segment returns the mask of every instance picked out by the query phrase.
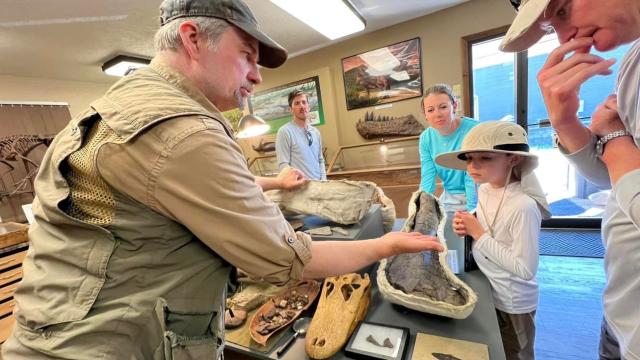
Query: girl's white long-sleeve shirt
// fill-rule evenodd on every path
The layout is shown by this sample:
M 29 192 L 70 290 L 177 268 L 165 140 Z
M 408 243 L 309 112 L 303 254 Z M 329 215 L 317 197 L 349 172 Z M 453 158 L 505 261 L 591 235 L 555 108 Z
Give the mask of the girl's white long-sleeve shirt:
M 494 188 L 488 184 L 482 184 L 478 190 L 478 202 L 483 204 L 485 214 L 478 205 L 476 212 L 479 222 L 487 231 L 480 238 L 473 242 L 473 254 L 478 266 L 488 279 L 491 284 L 495 308 L 507 313 L 518 314 L 526 313 L 536 310 L 538 302 L 539 290 L 535 276 L 537 271 L 539 258 L 538 242 L 541 225 L 541 214 L 536 202 L 523 192 L 520 182 L 515 182 L 508 185 L 496 220 L 493 226 L 493 237 L 489 232 L 487 224 L 491 223 L 495 216 L 504 188 Z

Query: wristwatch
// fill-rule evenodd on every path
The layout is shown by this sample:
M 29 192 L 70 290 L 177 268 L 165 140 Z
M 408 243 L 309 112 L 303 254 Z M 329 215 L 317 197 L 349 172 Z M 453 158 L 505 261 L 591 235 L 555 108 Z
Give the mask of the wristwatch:
M 598 137 L 598 139 L 596 143 L 595 152 L 596 150 L 596 156 L 601 157 L 603 156 L 604 151 L 604 147 L 606 143 L 616 138 L 624 136 L 632 136 L 630 135 L 632 134 L 625 130 L 619 130 L 609 133 L 602 137 Z

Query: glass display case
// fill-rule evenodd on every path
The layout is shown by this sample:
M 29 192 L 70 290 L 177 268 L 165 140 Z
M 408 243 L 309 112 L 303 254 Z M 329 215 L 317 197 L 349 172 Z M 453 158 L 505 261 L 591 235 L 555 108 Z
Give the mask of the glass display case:
M 254 157 L 249 159 L 248 164 L 249 170 L 256 176 L 261 176 L 270 177 L 277 176 L 279 172 L 278 169 L 278 165 L 275 152 L 274 153 L 266 155 Z
M 419 135 L 391 140 L 385 140 L 355 145 L 341 146 L 329 165 L 327 179 L 343 179 L 359 181 L 371 181 L 377 184 L 394 203 L 396 208 L 396 217 L 401 218 L 406 218 L 411 194 L 419 188 L 420 179 Z

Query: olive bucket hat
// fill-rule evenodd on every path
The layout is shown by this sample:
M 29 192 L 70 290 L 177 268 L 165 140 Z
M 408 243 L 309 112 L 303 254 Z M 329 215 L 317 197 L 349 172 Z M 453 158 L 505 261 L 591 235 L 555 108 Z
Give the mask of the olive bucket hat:
M 163 26 L 175 19 L 183 17 L 211 17 L 225 20 L 254 37 L 259 43 L 259 59 L 258 63 L 262 66 L 269 68 L 276 68 L 283 64 L 287 58 L 287 51 L 280 45 L 261 31 L 258 22 L 247 5 L 240 0 L 164 0 L 160 6 L 160 25 Z
M 517 14 L 500 45 L 500 50 L 507 52 L 517 52 L 525 50 L 536 43 L 541 38 L 549 31 L 540 26 L 540 20 L 551 0 L 510 0 L 511 4 L 516 8 Z

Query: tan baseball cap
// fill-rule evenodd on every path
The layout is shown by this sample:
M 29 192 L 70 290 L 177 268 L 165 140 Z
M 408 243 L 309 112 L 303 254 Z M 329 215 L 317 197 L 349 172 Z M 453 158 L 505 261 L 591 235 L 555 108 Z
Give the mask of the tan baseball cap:
M 537 156 L 529 152 L 529 148 L 526 131 L 520 126 L 514 123 L 505 121 L 487 121 L 479 124 L 471 129 L 464 139 L 460 150 L 441 154 L 435 158 L 436 163 L 444 167 L 462 170 L 466 170 L 467 166 L 466 154 L 473 152 L 489 152 L 511 154 L 515 154 L 523 156 L 523 160 L 520 164 L 522 174 L 530 173 L 538 164 Z
M 517 52 L 525 50 L 536 43 L 539 39 L 548 32 L 541 27 L 539 21 L 551 0 L 516 0 L 511 2 L 517 7 L 517 14 L 509 29 L 500 45 L 500 50 L 507 52 Z
M 262 66 L 269 68 L 274 68 L 278 67 L 284 63 L 288 56 L 287 51 L 280 45 L 261 31 L 256 19 L 247 5 L 242 0 L 163 0 L 160 6 L 160 25 L 162 26 L 177 18 L 186 17 L 194 17 L 198 16 L 219 18 L 225 20 L 244 31 L 256 39 L 259 43 L 259 59 L 258 63 Z

